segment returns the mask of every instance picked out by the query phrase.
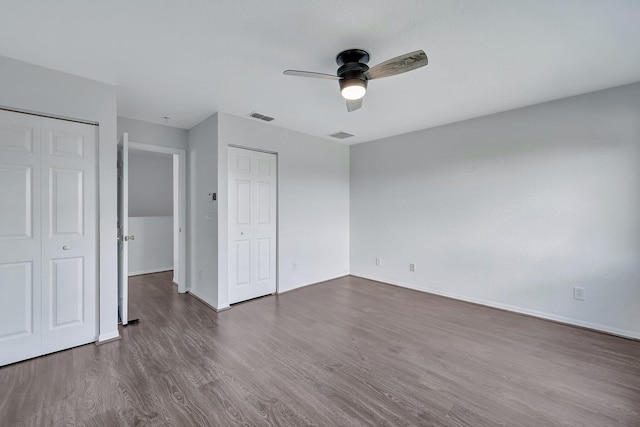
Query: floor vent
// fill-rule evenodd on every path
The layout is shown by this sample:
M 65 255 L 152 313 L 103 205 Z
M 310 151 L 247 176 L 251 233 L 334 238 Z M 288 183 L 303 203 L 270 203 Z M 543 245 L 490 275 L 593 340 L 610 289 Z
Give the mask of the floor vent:
M 346 132 L 340 131 L 333 134 L 331 134 L 328 136 L 338 139 L 344 139 L 349 138 L 355 136 L 352 134 L 350 134 Z
M 268 122 L 272 121 L 275 119 L 273 117 L 267 116 L 259 113 L 253 112 L 249 114 L 250 117 Z

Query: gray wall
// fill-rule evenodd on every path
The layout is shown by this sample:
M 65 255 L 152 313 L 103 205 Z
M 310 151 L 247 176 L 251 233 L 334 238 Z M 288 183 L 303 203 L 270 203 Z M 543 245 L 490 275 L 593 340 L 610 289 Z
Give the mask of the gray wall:
M 140 143 L 157 145 L 167 147 L 182 149 L 186 150 L 188 146 L 188 131 L 184 129 L 167 126 L 118 116 L 117 120 L 118 136 L 125 132 L 129 133 L 129 141 Z
M 218 309 L 218 255 L 217 251 L 218 243 L 218 211 L 217 202 L 209 202 L 208 194 L 217 190 L 218 114 L 215 114 L 189 130 L 188 178 L 189 206 L 190 210 L 188 254 L 189 266 L 187 273 L 190 292 L 202 299 L 212 306 Z
M 171 155 L 155 153 L 130 151 L 129 156 L 129 217 L 156 216 L 173 216 L 173 161 Z
M 353 146 L 351 150 L 351 274 L 445 295 L 640 338 L 640 83 L 629 85 Z M 586 301 L 573 300 L 572 287 L 585 287 Z M 409 263 L 415 263 L 416 272 L 409 272 Z M 382 258 L 382 266 L 376 266 L 375 258 Z
M 265 124 L 254 120 L 218 113 L 191 129 L 189 135 L 191 215 L 190 227 L 191 292 L 218 309 L 228 306 L 227 267 L 228 260 L 227 171 L 227 145 L 233 145 L 275 152 L 278 156 L 278 282 L 280 292 L 348 274 L 349 268 L 349 146 Z M 218 201 L 210 202 L 206 196 L 211 192 L 218 192 Z M 298 268 L 294 271 L 292 267 L 294 261 Z
M 256 120 L 219 113 L 219 124 L 220 150 L 218 154 L 218 173 L 219 190 L 223 196 L 227 193 L 227 146 L 232 145 L 278 153 L 278 285 L 281 292 L 348 274 L 349 270 L 349 146 L 344 144 L 268 125 Z M 218 227 L 226 230 L 220 235 L 219 262 L 226 265 L 227 245 L 226 229 L 228 225 L 226 197 L 221 198 L 220 208 L 225 217 Z

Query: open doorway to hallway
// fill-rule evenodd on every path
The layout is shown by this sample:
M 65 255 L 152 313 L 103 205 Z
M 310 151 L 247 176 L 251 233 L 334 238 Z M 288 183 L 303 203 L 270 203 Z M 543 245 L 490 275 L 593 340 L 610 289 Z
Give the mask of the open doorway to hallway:
M 121 228 L 120 247 L 119 309 L 121 324 L 125 326 L 137 315 L 128 311 L 128 277 L 159 272 L 172 271 L 172 280 L 177 286 L 180 293 L 186 292 L 185 262 L 186 176 L 186 154 L 184 150 L 127 141 L 129 136 L 124 132 L 120 150 L 119 195 L 120 204 L 119 215 L 119 223 Z

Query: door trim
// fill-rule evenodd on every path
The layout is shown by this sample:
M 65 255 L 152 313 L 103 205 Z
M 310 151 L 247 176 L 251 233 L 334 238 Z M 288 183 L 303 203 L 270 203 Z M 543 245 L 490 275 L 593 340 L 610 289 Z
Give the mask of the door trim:
M 174 283 L 177 278 L 178 293 L 185 293 L 188 289 L 186 275 L 187 266 L 186 257 L 186 150 L 177 148 L 161 146 L 150 144 L 134 142 L 129 140 L 129 149 L 166 154 L 172 155 L 174 165 L 178 164 L 178 204 L 177 209 L 174 202 L 174 236 L 175 234 L 175 213 L 178 212 L 178 226 L 181 230 L 177 244 L 174 240 L 174 252 L 177 245 L 179 262 L 178 271 L 178 277 L 174 277 Z M 174 178 L 174 188 L 176 187 Z M 174 264 L 174 272 L 176 267 Z
M 40 113 L 31 111 L 12 108 L 0 105 L 0 110 L 17 113 L 46 118 L 50 118 L 52 119 L 66 121 L 83 124 L 95 126 L 99 126 L 98 122 L 89 121 L 71 118 L 72 117 L 59 116 L 47 114 Z

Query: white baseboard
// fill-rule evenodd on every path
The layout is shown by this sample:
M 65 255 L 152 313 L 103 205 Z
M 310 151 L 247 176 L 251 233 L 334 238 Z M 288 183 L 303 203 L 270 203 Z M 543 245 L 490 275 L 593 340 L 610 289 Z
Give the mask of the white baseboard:
M 307 282 L 298 285 L 292 288 L 280 291 L 280 289 L 277 293 L 278 295 L 309 286 L 317 284 L 342 277 L 347 276 L 351 273 L 346 271 L 340 273 L 320 278 Z
M 224 311 L 231 308 L 229 304 L 218 307 L 216 307 L 213 303 L 213 302 L 206 298 L 199 295 L 195 292 L 192 290 L 187 290 L 189 291 L 185 292 L 189 294 L 210 308 L 217 312 Z
M 109 333 L 104 334 L 100 334 L 98 338 L 97 344 L 101 344 L 118 339 L 120 338 L 119 331 L 115 330 L 117 331 Z
M 576 319 L 528 309 L 481 299 L 473 298 L 447 292 L 426 288 L 422 288 L 411 284 L 363 274 L 352 272 L 351 275 L 392 285 L 422 292 L 446 297 L 467 302 L 531 316 L 574 326 L 577 326 L 618 336 L 631 339 L 640 340 L 640 333 L 636 332 L 583 321 Z
M 134 276 L 162 272 L 174 270 L 173 269 L 172 265 L 171 267 L 158 268 L 154 269 L 144 270 L 140 271 L 130 272 L 128 274 L 129 277 Z

